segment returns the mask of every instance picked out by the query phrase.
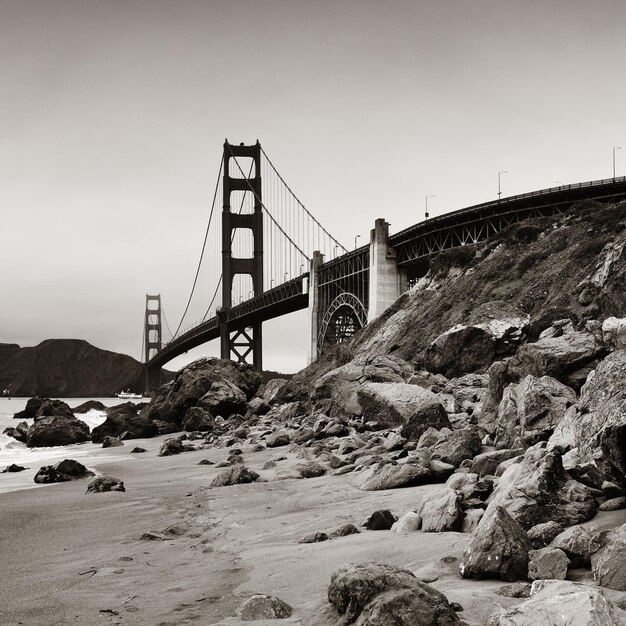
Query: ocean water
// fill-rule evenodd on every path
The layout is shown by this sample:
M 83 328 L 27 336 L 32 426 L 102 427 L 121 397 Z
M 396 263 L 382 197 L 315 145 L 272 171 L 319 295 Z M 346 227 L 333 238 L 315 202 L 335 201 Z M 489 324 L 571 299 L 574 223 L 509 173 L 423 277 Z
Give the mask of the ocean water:
M 42 448 L 29 448 L 23 443 L 1 433 L 8 427 L 15 427 L 20 421 L 13 418 L 14 414 L 24 409 L 29 398 L 0 398 L 0 470 L 13 463 L 25 466 L 38 462 L 44 459 L 48 461 L 61 460 L 71 454 L 72 458 L 77 458 L 88 455 L 96 447 L 102 447 L 99 445 L 88 443 Z M 83 414 L 76 414 L 77 418 L 87 423 L 91 430 L 105 421 L 106 417 L 105 412 L 93 410 Z M 89 400 L 98 400 L 108 407 L 127 401 L 117 398 L 59 398 L 73 408 Z M 25 420 L 30 424 L 34 420 Z

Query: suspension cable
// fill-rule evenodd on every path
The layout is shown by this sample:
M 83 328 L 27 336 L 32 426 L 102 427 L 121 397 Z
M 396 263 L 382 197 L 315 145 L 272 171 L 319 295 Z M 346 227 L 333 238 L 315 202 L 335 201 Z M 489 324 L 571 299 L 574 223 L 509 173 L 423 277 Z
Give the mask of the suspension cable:
M 258 195 L 248 179 L 246 179 L 248 186 L 265 211 L 272 221 L 288 240 L 300 253 L 304 257 L 302 258 L 308 259 L 308 257 L 285 231 L 275 219 L 269 211 L 265 205 L 262 200 Z M 232 152 L 232 149 L 228 143 L 231 155 L 237 166 L 242 176 L 245 176 L 244 173 L 235 156 Z
M 321 224 L 308 210 L 295 194 L 279 173 L 261 146 L 260 148 L 263 155 L 267 160 L 269 164 L 280 180 L 300 206 L 306 213 L 324 232 L 334 243 L 340 247 L 347 253 L 349 251 L 327 231 Z
M 192 288 L 183 314 L 173 337 L 177 335 L 181 327 L 190 305 L 191 301 L 197 282 L 201 267 L 201 265 L 205 250 L 210 227 L 214 212 L 216 200 L 224 162 L 224 159 L 222 155 L 219 171 L 215 188 L 213 198 L 209 219 L 205 233 L 201 254 L 198 263 Z

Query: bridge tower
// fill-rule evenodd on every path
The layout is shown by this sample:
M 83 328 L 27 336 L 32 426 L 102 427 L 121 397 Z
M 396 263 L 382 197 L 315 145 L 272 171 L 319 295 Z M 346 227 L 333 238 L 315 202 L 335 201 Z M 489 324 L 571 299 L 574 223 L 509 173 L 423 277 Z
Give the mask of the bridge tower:
M 262 295 L 263 291 L 263 216 L 261 178 L 261 147 L 258 141 L 252 145 L 232 145 L 226 141 L 224 145 L 223 203 L 222 224 L 222 308 L 218 313 L 220 329 L 221 358 L 245 362 L 248 355 L 252 354 L 252 363 L 259 372 L 262 367 L 262 322 L 254 322 L 251 326 L 229 327 L 227 320 L 227 311 L 232 305 L 232 289 L 234 277 L 238 274 L 246 274 L 251 276 L 254 296 Z M 233 257 L 232 250 L 233 232 L 238 228 L 251 229 L 253 241 L 253 256 L 248 258 Z M 254 210 L 250 213 L 237 213 L 232 211 L 231 196 L 234 191 L 254 194 Z M 244 157 L 253 161 L 253 169 L 247 177 L 236 163 L 232 163 L 231 158 Z
M 161 349 L 162 345 L 162 317 L 161 298 L 160 294 L 154 295 L 146 294 L 146 303 L 144 323 L 144 363 L 146 364 L 145 385 L 145 391 L 147 395 L 153 390 L 158 388 L 161 383 L 161 368 L 152 369 L 148 369 L 147 364 Z

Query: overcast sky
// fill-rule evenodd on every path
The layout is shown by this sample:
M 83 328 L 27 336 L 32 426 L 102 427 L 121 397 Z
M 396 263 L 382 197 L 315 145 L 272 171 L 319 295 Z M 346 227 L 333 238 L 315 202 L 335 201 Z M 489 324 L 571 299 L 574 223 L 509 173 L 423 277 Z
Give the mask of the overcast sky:
M 259 141 L 305 205 L 349 248 L 360 233 L 364 244 L 376 217 L 386 217 L 393 232 L 422 219 L 426 194 L 433 216 L 494 198 L 501 169 L 503 195 L 612 176 L 612 146 L 625 146 L 617 155 L 618 174 L 626 174 L 626 4 L 621 0 L 306 0 L 38 0 L 0 0 L 0 274 L 1 280 L 0 341 L 30 346 L 52 337 L 84 338 L 99 347 L 140 357 L 145 292 L 160 293 L 171 326 L 182 313 L 193 280 L 225 138 L 234 143 Z M 264 325 L 264 363 L 267 368 L 294 371 L 305 365 L 307 340 L 305 312 Z M 169 364 L 175 367 L 196 356 L 218 352 L 216 341 Z

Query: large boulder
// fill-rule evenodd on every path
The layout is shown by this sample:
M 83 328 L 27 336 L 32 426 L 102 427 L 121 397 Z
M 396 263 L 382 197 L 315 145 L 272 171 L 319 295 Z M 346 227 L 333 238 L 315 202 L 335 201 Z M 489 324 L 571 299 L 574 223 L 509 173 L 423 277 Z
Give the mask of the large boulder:
M 206 409 L 199 407 L 192 407 L 188 409 L 182 422 L 182 429 L 186 431 L 199 431 L 203 432 L 212 431 L 215 426 L 215 421 L 212 415 Z
M 431 482 L 432 473 L 430 469 L 418 463 L 406 463 L 400 464 L 393 462 L 383 462 L 368 470 L 364 477 L 359 479 L 360 484 L 359 489 L 366 491 L 373 491 L 420 485 Z
M 40 484 L 63 482 L 94 476 L 93 472 L 89 470 L 82 464 L 72 459 L 65 459 L 53 465 L 47 466 L 43 466 L 39 469 L 34 478 L 34 482 Z
M 481 439 L 476 429 L 472 427 L 458 430 L 448 431 L 442 431 L 438 440 L 432 448 L 432 458 L 459 467 L 464 460 L 468 459 L 472 459 L 481 451 Z
M 253 621 L 283 619 L 291 616 L 292 612 L 292 608 L 287 604 L 278 598 L 274 596 L 262 594 L 256 594 L 246 600 L 240 609 L 240 619 L 243 621 Z
M 456 531 L 460 530 L 463 520 L 463 515 L 461 507 L 461 502 L 463 498 L 462 494 L 448 487 L 445 487 L 429 495 L 422 503 L 421 507 L 418 512 L 422 520 L 422 524 L 421 528 L 423 532 L 435 532 Z
M 528 572 L 529 551 L 531 547 L 529 539 L 521 526 L 509 515 L 504 507 L 498 506 L 485 513 L 463 554 L 460 570 L 461 575 L 465 578 L 499 578 L 505 581 L 526 580 Z
M 35 415 L 35 420 L 37 417 L 60 416 L 71 418 L 75 416 L 68 404 L 61 400 L 55 399 L 45 399 L 39 406 Z
M 29 426 L 26 421 L 21 421 L 14 427 L 9 427 L 5 429 L 2 434 L 6 435 L 15 439 L 23 443 L 26 443 L 28 435 Z
M 500 357 L 512 351 L 525 337 L 525 330 L 529 322 L 529 316 L 504 302 L 496 301 L 484 304 L 471 314 L 476 323 L 465 325 L 457 325 L 437 337 L 427 349 L 425 357 L 425 367 L 430 371 L 443 374 L 450 378 L 474 372 L 482 373 L 486 371 L 496 357 Z
M 459 619 L 451 608 L 445 595 L 419 580 L 408 570 L 386 564 L 367 563 L 343 565 L 332 574 L 328 592 L 328 600 L 341 615 L 345 615 L 345 623 L 350 624 L 358 620 L 359 626 L 398 626 L 423 625 L 442 626 L 458 623 Z
M 357 399 L 363 418 L 367 421 L 374 421 L 385 427 L 392 427 L 405 425 L 411 422 L 416 429 L 418 424 L 428 424 L 426 428 L 434 423 L 449 423 L 444 409 L 435 393 L 415 385 L 400 383 L 374 383 L 370 382 L 359 386 L 357 393 Z
M 404 383 L 409 380 L 413 372 L 412 366 L 401 359 L 391 356 L 376 355 L 372 357 L 364 356 L 359 357 L 326 373 L 316 381 L 310 399 L 315 403 L 330 403 L 330 410 L 331 416 L 361 416 L 362 409 L 358 401 L 357 392 L 364 383 Z
M 570 561 L 563 551 L 559 548 L 545 547 L 529 551 L 529 558 L 528 575 L 530 580 L 534 580 L 555 579 L 564 580 L 566 577 Z
M 240 464 L 224 470 L 214 478 L 210 486 L 215 487 L 228 486 L 238 484 L 251 483 L 257 480 L 259 476 L 257 473 Z
M 238 363 L 223 359 L 211 358 L 202 358 L 181 369 L 170 383 L 161 387 L 147 406 L 142 410 L 141 415 L 149 419 L 156 419 L 181 424 L 189 408 L 196 406 L 206 409 L 211 415 L 227 417 L 234 413 L 246 413 L 246 402 L 253 398 L 261 382 L 261 378 L 251 365 Z
M 93 429 L 91 436 L 94 443 L 102 443 L 106 437 L 120 437 L 123 433 L 125 439 L 138 438 L 149 438 L 159 435 L 159 429 L 152 419 L 142 416 L 137 413 L 140 407 L 129 402 L 111 407 L 106 410 L 107 416 L 104 422 Z
M 594 543 L 601 546 L 591 554 L 591 564 L 595 582 L 599 585 L 620 591 L 626 591 L 626 524 L 617 528 L 603 532 L 593 537 Z
M 548 376 L 536 377 L 528 374 L 521 382 L 506 387 L 497 411 L 495 442 L 500 447 L 512 447 L 520 440 L 527 445 L 533 445 L 539 441 L 548 439 L 560 422 L 569 406 L 576 402 L 576 394 L 573 389 Z
M 608 355 L 601 363 L 582 388 L 579 406 L 580 413 L 575 424 L 576 431 L 575 436 L 580 456 L 583 460 L 594 461 L 606 479 L 621 485 L 626 485 L 626 384 L 626 350 L 618 350 Z
M 26 443 L 28 447 L 46 447 L 67 445 L 84 442 L 90 440 L 90 434 L 88 425 L 84 422 L 72 416 L 55 416 L 37 417 L 35 422 L 30 426 Z
M 553 520 L 568 526 L 586 521 L 595 515 L 596 503 L 590 488 L 572 479 L 563 468 L 560 454 L 555 450 L 546 450 L 544 442 L 528 449 L 519 463 L 513 463 L 502 475 L 498 485 L 490 497 L 487 511 L 502 506 L 523 528 L 528 529 L 537 524 Z
M 626 622 L 626 613 L 606 598 L 601 589 L 575 582 L 554 580 L 535 581 L 532 586 L 530 599 L 490 618 L 487 626 L 623 626 Z
M 616 350 L 626 349 L 626 318 L 609 317 L 602 322 L 602 332 L 604 347 L 610 352 Z
M 30 419 L 34 419 L 40 407 L 45 400 L 45 399 L 38 396 L 34 396 L 28 400 L 26 404 L 25 409 L 14 414 L 13 418 L 21 420 Z
M 509 365 L 509 371 L 519 379 L 530 374 L 536 377 L 549 376 L 553 377 L 564 382 L 568 374 L 584 366 L 595 359 L 604 349 L 592 332 L 585 331 L 575 331 L 569 322 L 560 325 L 554 332 L 542 334 L 538 341 L 521 345 Z

